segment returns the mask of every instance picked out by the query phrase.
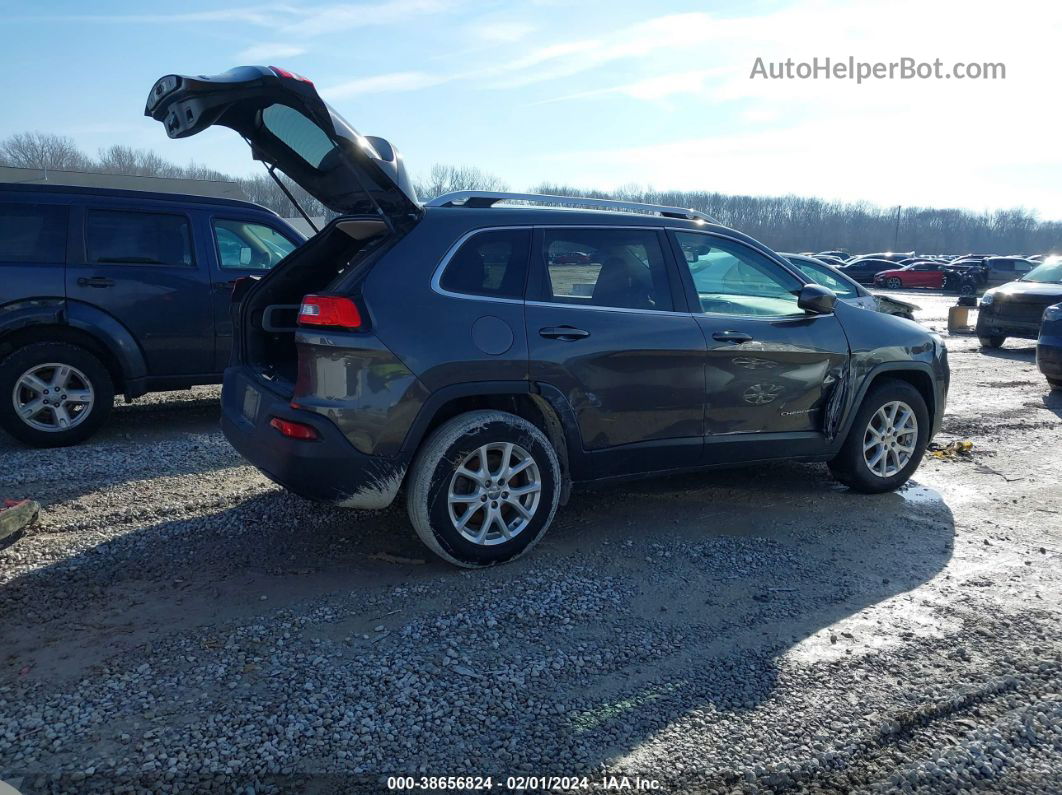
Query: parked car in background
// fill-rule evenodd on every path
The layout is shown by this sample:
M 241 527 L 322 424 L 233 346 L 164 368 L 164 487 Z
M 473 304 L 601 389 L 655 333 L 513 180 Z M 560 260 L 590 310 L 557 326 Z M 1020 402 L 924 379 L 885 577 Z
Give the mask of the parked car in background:
M 882 271 L 874 275 L 873 282 L 875 286 L 893 289 L 918 287 L 939 289 L 943 287 L 944 281 L 944 266 L 940 263 L 928 261 L 921 261 L 916 263 L 907 265 L 902 268 Z
M 914 252 L 878 252 L 859 255 L 851 257 L 847 260 L 847 264 L 853 264 L 862 260 L 886 260 L 895 265 L 902 260 L 915 256 Z
M 895 269 L 896 265 L 892 260 L 873 258 L 861 258 L 840 268 L 841 272 L 861 284 L 872 285 L 877 274 L 886 270 Z
M 1010 282 L 1021 277 L 1035 268 L 1037 264 L 1023 258 L 1007 257 L 984 257 L 980 263 L 965 261 L 949 266 L 944 270 L 945 280 L 944 285 L 946 289 L 964 295 L 973 295 L 982 290 Z
M 1055 389 L 1062 389 L 1062 302 L 1048 307 L 1043 314 L 1037 346 L 1036 360 L 1039 370 L 1043 373 L 1051 387 Z
M 811 255 L 817 260 L 825 263 L 835 268 L 845 265 L 845 259 L 839 257 L 827 255 Z
M 234 447 L 272 479 L 301 495 L 349 507 L 384 509 L 403 488 L 410 522 L 429 550 L 456 565 L 475 567 L 510 561 L 530 549 L 547 530 L 572 483 L 780 458 L 827 461 L 836 477 L 857 491 L 883 492 L 907 482 L 941 423 L 950 376 L 942 339 L 913 323 L 850 306 L 763 245 L 692 210 L 594 199 L 462 191 L 419 203 L 400 157 L 386 140 L 361 136 L 319 98 L 313 84 L 282 70 L 243 66 L 216 77 L 165 75 L 150 92 L 146 110 L 174 138 L 197 134 L 215 123 L 233 128 L 251 144 L 255 156 L 275 165 L 340 217 L 245 292 L 239 305 L 237 342 L 223 388 L 222 430 Z M 584 251 L 590 264 L 556 264 L 553 254 Z M 601 210 L 493 206 L 511 200 Z M 298 304 L 284 325 L 265 319 Z
M 816 257 L 811 257 L 804 255 L 784 253 L 782 255 L 807 276 L 816 282 L 832 290 L 840 299 L 859 307 L 897 316 L 912 320 L 918 307 L 912 304 L 883 296 L 877 296 L 836 268 L 826 264 Z
M 1042 318 L 1047 307 L 1062 300 L 1062 258 L 1055 257 L 1046 261 L 1016 280 L 989 290 L 981 297 L 976 325 L 976 332 L 983 347 L 999 348 L 1009 336 L 1035 340 L 1039 337 Z
M 230 353 L 232 332 L 229 304 L 234 281 L 242 276 L 265 274 L 304 239 L 274 212 L 248 202 L 184 195 L 43 185 L 4 185 L 0 187 L 0 426 L 20 441 L 42 447 L 72 444 L 88 437 L 105 422 L 117 392 L 129 400 L 149 392 L 219 382 Z
M 851 253 L 841 250 L 833 250 L 831 251 L 827 251 L 819 252 L 813 255 L 816 258 L 830 258 L 837 259 L 843 262 L 851 257 Z

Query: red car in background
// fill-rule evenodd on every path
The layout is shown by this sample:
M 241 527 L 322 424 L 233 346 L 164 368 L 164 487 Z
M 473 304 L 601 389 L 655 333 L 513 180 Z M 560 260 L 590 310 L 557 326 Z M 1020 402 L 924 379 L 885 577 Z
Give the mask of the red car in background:
M 938 262 L 925 261 L 906 266 L 902 268 L 884 271 L 876 274 L 874 278 L 874 285 L 880 287 L 887 287 L 893 289 L 915 287 L 943 289 L 945 273 L 941 270 L 947 264 Z

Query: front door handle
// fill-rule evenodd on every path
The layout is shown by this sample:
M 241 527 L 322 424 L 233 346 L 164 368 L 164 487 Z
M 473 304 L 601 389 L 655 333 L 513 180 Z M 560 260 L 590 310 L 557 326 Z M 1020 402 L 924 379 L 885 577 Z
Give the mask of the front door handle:
M 561 326 L 557 327 L 547 327 L 540 329 L 539 334 L 545 338 L 562 340 L 567 341 L 574 341 L 585 338 L 590 336 L 590 332 L 570 326 Z
M 712 334 L 712 338 L 717 341 L 738 344 L 752 341 L 753 337 L 749 334 L 737 331 L 717 331 Z
M 78 286 L 83 286 L 99 288 L 110 287 L 114 285 L 114 281 L 105 277 L 78 277 L 77 282 Z

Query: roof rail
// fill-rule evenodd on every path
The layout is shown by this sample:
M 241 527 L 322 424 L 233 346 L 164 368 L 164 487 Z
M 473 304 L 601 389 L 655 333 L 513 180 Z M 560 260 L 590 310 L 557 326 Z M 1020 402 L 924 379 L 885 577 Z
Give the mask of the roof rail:
M 490 207 L 499 202 L 513 200 L 574 207 L 595 208 L 617 211 L 652 213 L 665 217 L 698 220 L 716 224 L 716 220 L 707 214 L 691 209 L 646 203 L 632 202 L 586 197 L 579 197 L 523 193 L 466 191 L 457 191 L 441 195 L 427 202 L 426 207 Z

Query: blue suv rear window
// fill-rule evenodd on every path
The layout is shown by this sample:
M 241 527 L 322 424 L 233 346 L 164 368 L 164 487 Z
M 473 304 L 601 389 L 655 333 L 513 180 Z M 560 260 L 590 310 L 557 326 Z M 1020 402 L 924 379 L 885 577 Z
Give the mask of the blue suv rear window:
M 68 208 L 60 205 L 0 203 L 0 262 L 17 263 L 47 263 L 64 264 L 66 259 Z

